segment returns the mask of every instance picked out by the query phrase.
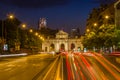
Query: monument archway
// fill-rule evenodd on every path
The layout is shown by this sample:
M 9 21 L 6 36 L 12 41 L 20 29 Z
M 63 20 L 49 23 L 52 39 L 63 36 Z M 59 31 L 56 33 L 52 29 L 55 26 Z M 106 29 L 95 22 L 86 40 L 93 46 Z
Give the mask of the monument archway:
M 71 49 L 72 51 L 75 47 L 75 44 L 73 42 L 71 45 Z
M 50 46 L 50 51 L 54 51 L 55 50 L 55 46 L 56 45 L 52 44 Z
M 62 43 L 60 46 L 60 51 L 65 51 L 65 45 Z
M 80 47 L 82 51 L 83 50 L 82 46 L 83 47 L 81 43 L 81 39 L 79 38 L 70 38 L 68 37 L 68 33 L 67 33 L 62 30 L 61 30 L 57 33 L 56 34 L 56 38 L 49 38 L 43 41 L 42 46 L 42 50 L 47 52 L 52 51 L 58 52 L 61 51 L 69 51 L 74 49 L 78 49 L 76 48 Z

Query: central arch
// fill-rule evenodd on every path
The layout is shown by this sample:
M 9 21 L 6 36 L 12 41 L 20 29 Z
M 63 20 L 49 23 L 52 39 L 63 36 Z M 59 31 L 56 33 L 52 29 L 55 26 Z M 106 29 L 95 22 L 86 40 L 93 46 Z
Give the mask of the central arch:
M 75 47 L 75 44 L 73 42 L 71 45 L 71 49 L 72 51 Z
M 50 47 L 50 51 L 54 51 L 55 49 L 55 48 L 54 44 L 51 44 Z
M 62 44 L 60 46 L 60 51 L 65 51 L 65 46 L 66 45 Z

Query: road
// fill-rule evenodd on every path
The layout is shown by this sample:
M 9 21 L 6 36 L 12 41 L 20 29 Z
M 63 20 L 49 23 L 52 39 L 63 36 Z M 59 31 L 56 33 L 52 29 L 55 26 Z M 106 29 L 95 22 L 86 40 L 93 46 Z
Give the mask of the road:
M 99 54 L 95 53 L 69 53 L 65 52 L 58 55 L 48 54 L 40 54 L 23 57 L 9 58 L 0 59 L 0 80 L 119 80 L 120 78 L 120 62 L 119 64 L 120 57 L 112 56 L 103 56 Z
M 7 58 L 1 59 L 0 64 L 0 80 L 34 80 L 38 78 L 40 74 L 42 76 L 46 75 L 44 73 L 47 69 L 48 67 L 49 69 L 49 65 L 51 65 L 56 58 L 57 57 L 52 55 L 40 54 L 42 55 L 38 54 L 40 55 L 35 55 L 24 57 L 11 58 Z
M 68 79 L 71 80 L 71 79 L 74 80 L 119 80 L 120 78 L 120 69 L 114 65 L 109 61 L 101 55 L 99 54 L 83 53 L 85 54 L 71 54 L 67 56 L 69 56 L 67 60 L 67 63 L 71 66 L 67 66 L 71 68 L 69 69 L 70 68 L 66 68 L 70 70 L 67 71 L 72 72 L 68 75 Z

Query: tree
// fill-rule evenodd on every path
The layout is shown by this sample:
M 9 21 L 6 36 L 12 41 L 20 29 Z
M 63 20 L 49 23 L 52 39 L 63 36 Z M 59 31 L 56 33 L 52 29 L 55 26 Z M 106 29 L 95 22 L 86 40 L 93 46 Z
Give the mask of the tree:
M 14 47 L 15 43 L 14 43 L 17 38 L 17 31 L 18 27 L 21 23 L 21 21 L 16 18 L 12 19 L 6 18 L 8 19 L 4 20 L 4 32 L 3 30 L 4 34 L 4 38 L 6 39 L 6 43 L 10 46 L 8 47 Z
M 100 7 L 96 8 L 93 8 L 93 9 L 89 15 L 87 20 L 86 27 L 87 25 L 86 29 L 90 29 L 88 30 L 93 31 L 95 26 L 96 27 L 98 28 L 104 24 L 109 23 L 110 24 L 114 24 L 114 17 L 115 19 L 114 12 L 115 12 L 114 9 L 114 4 L 113 3 L 111 4 L 101 4 Z M 109 16 L 109 19 L 105 19 L 105 16 Z M 96 26 L 94 25 L 96 22 L 97 25 Z
M 119 34 L 117 30 L 115 29 L 114 22 L 114 7 L 113 3 L 111 4 L 103 4 L 99 6 L 101 7 L 97 8 L 94 8 L 90 14 L 87 20 L 86 28 L 86 32 L 84 37 L 82 41 L 82 42 L 84 46 L 92 49 L 94 47 L 100 48 L 103 47 L 110 47 L 119 43 L 117 42 L 119 41 L 115 40 L 119 38 L 118 35 Z M 107 15 L 107 19 L 106 17 Z M 87 31 L 88 30 L 90 31 Z

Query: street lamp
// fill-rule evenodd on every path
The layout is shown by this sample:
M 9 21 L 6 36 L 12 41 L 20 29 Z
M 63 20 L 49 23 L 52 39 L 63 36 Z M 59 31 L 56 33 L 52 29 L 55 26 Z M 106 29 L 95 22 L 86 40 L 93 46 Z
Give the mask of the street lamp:
M 106 14 L 105 19 L 108 19 L 110 17 L 107 15 Z
M 26 28 L 26 24 L 22 24 L 22 28 Z
M 44 39 L 41 35 L 40 39 L 44 41 Z
M 33 31 L 34 30 L 30 29 L 29 32 L 32 33 Z
M 3 31 L 4 29 L 4 21 L 2 19 L 2 41 L 4 38 L 3 32 L 5 31 Z
M 36 31 L 35 35 L 37 36 L 38 34 Z
M 14 19 L 14 15 L 13 14 L 9 14 L 8 17 L 10 19 Z
M 97 26 L 97 23 L 94 23 L 94 26 Z
M 39 38 L 42 36 L 38 35 Z
M 91 30 L 87 29 L 87 33 L 88 32 Z
M 109 17 L 107 14 L 105 17 L 105 23 L 107 26 L 107 24 Z
M 5 21 L 3 19 L 2 22 L 2 52 L 4 48 L 4 50 L 7 50 L 6 46 L 5 48 L 4 45 L 6 42 L 6 31 L 5 34 L 4 36 L 4 31 L 5 31 L 7 30 L 6 29 L 4 25 Z M 14 17 L 14 15 L 13 14 L 9 14 L 7 17 L 10 19 L 13 19 Z
M 2 39 L 6 38 L 4 36 L 4 30 L 5 32 L 4 28 L 5 30 L 4 26 L 5 28 L 4 24 L 4 20 L 2 20 Z M 9 14 L 7 17 L 10 19 L 13 19 L 14 17 L 14 15 L 13 14 Z

